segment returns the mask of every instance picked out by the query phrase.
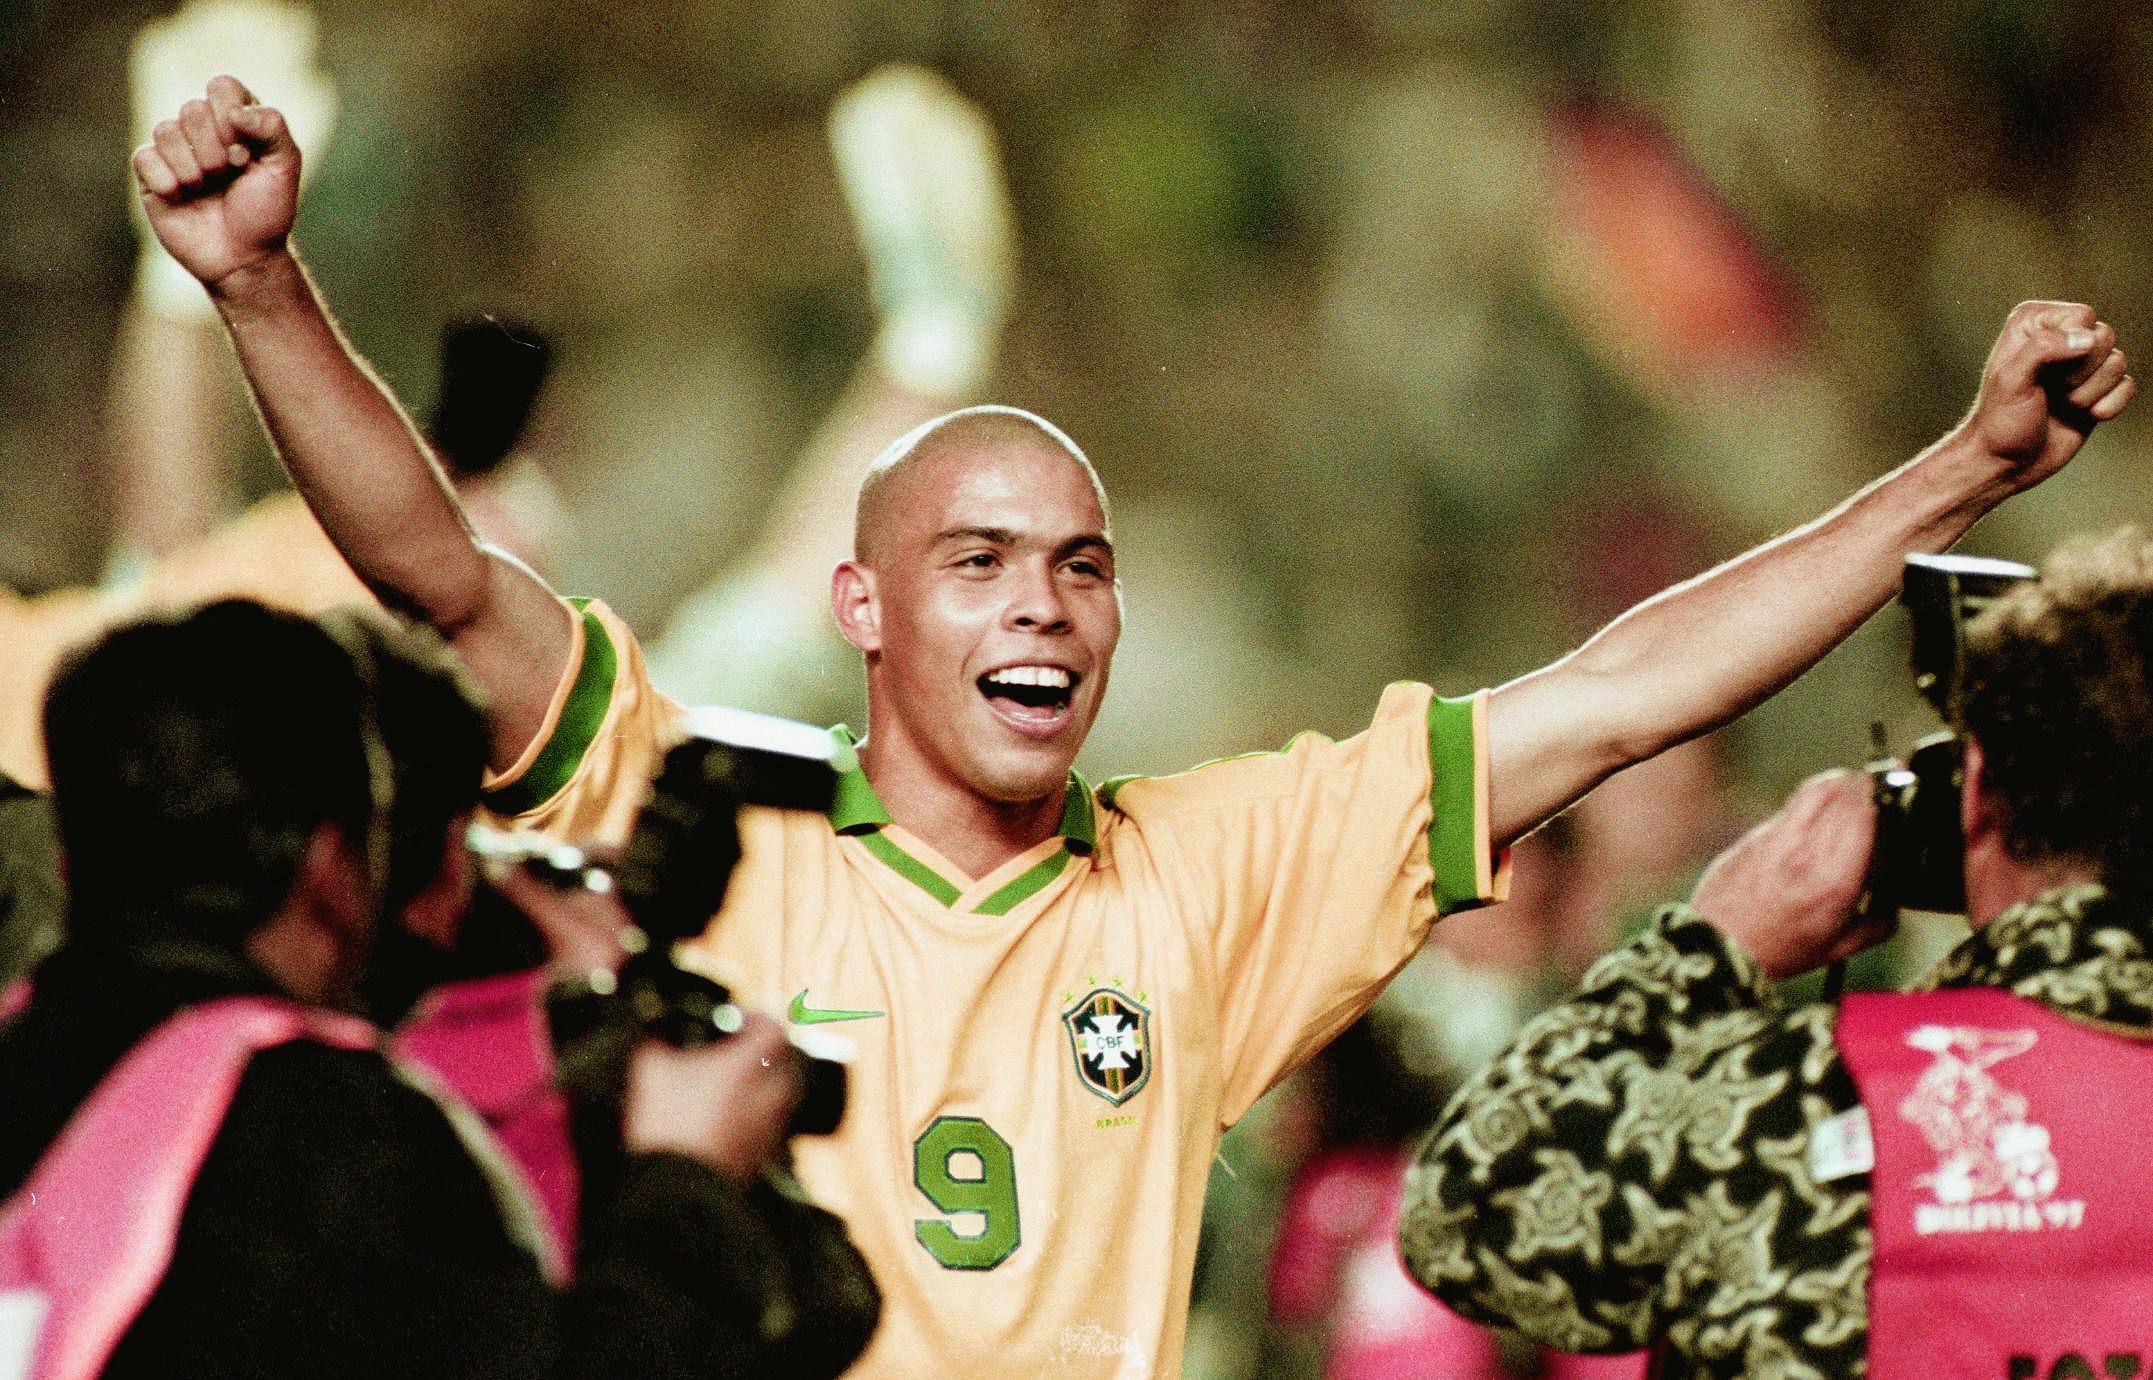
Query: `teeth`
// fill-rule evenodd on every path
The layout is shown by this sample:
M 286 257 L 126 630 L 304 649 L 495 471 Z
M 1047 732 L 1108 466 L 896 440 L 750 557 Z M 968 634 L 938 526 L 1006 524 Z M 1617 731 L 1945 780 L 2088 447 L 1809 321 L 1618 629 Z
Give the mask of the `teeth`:
M 1069 672 L 1062 668 L 1045 666 L 1017 666 L 991 672 L 984 678 L 991 683 L 1065 689 L 1069 688 L 1072 682 Z

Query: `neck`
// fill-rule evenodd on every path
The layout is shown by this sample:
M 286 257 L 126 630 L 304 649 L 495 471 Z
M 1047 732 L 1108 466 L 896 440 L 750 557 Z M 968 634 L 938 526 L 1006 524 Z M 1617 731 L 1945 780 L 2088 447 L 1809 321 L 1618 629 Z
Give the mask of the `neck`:
M 249 957 L 288 993 L 311 1004 L 334 1005 L 348 993 L 350 964 L 333 928 L 303 903 L 290 898 L 268 920 L 247 935 L 243 945 Z
M 276 980 L 276 984 L 302 1001 L 325 1003 L 336 986 L 336 951 L 321 941 L 321 932 L 302 919 L 281 911 L 244 941 L 249 957 Z
M 1969 850 L 1965 879 L 1968 923 L 1975 928 L 1984 927 L 2007 909 L 2061 886 L 2101 880 L 2092 868 L 2066 862 L 2017 859 L 1996 847 Z
M 873 735 L 861 749 L 862 768 L 894 822 L 914 834 L 975 879 L 988 875 L 1007 861 L 1055 835 L 1061 819 L 1064 793 L 1060 787 L 1038 799 L 1015 803 L 990 800 L 941 774 L 917 757 L 878 749 Z

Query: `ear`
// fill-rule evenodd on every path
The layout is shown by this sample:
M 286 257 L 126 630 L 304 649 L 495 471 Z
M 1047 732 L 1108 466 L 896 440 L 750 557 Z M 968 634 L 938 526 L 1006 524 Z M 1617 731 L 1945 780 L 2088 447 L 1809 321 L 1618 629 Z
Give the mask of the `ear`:
M 2000 839 L 2002 821 L 1995 802 L 1987 792 L 1985 780 L 1985 756 L 1978 740 L 1963 736 L 1960 802 L 1960 824 L 1962 837 L 1969 853 L 1980 846 Z
M 864 654 L 872 655 L 880 651 L 879 604 L 875 572 L 857 560 L 847 560 L 838 565 L 832 574 L 831 595 L 833 613 L 842 636 Z
M 324 822 L 313 830 L 305 845 L 293 890 L 303 896 L 310 910 L 344 935 L 366 935 L 372 927 L 372 901 L 364 864 L 339 827 Z

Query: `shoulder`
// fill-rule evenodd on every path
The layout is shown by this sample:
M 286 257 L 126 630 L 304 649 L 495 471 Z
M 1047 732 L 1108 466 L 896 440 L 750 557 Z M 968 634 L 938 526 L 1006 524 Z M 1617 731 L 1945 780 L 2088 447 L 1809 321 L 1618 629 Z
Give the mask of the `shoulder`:
M 1213 759 L 1177 773 L 1155 776 L 1132 775 L 1110 778 L 1098 790 L 1099 802 L 1107 811 L 1133 817 L 1168 816 L 1293 795 L 1305 791 L 1311 779 L 1347 773 L 1357 776 L 1393 770 L 1425 782 L 1430 752 L 1440 740 L 1456 735 L 1469 748 L 1475 732 L 1473 700 L 1440 700 L 1426 684 L 1401 681 L 1385 689 L 1365 729 L 1341 739 L 1311 728 L 1294 734 L 1279 748 L 1246 752 Z
M 325 1163 L 363 1169 L 374 1146 L 400 1150 L 417 1144 L 448 1159 L 466 1159 L 445 1114 L 432 1098 L 398 1075 L 390 1061 L 378 1051 L 343 1049 L 302 1039 L 255 1053 L 239 1082 L 217 1142 L 219 1150 L 246 1157 L 259 1152 L 282 1155 L 311 1152 L 322 1156 L 315 1169 Z
M 357 1261 L 402 1258 L 418 1242 L 443 1259 L 485 1256 L 522 1270 L 531 1264 L 517 1256 L 487 1174 L 434 1098 L 411 1083 L 381 1053 L 296 1041 L 257 1053 L 248 1064 L 188 1201 L 186 1226 L 198 1242 L 257 1231 L 286 1248 L 312 1249 Z M 235 1239 L 231 1249 L 246 1257 L 251 1250 Z

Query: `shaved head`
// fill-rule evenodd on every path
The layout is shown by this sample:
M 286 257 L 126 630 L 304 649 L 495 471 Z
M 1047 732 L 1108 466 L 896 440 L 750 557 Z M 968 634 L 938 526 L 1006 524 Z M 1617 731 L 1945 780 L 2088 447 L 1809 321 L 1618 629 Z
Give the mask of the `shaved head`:
M 879 563 L 881 545 L 916 478 L 940 460 L 984 452 L 1044 448 L 1063 454 L 1080 468 L 1096 498 L 1103 518 L 1107 511 L 1106 495 L 1094 469 L 1075 442 L 1056 426 L 1033 413 L 1008 406 L 981 405 L 952 412 L 925 423 L 892 443 L 870 466 L 860 482 L 855 515 L 854 559 L 871 566 Z

